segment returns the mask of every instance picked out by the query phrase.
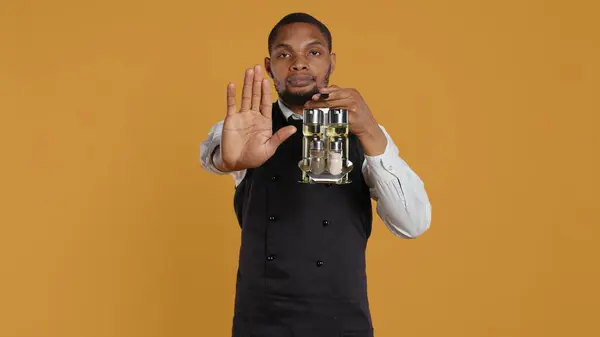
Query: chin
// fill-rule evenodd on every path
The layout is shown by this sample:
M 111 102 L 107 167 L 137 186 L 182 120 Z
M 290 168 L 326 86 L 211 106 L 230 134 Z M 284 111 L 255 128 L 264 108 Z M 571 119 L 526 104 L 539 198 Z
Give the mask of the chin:
M 279 95 L 282 100 L 286 103 L 291 105 L 300 106 L 304 105 L 308 101 L 309 101 L 316 92 L 311 90 L 295 91 L 287 91 L 287 90 Z
M 318 89 L 316 85 L 317 84 L 313 84 L 303 87 L 290 87 L 286 88 L 286 91 L 295 95 L 300 95 L 304 96 L 305 95 L 309 95 L 311 96 L 317 93 L 318 93 Z

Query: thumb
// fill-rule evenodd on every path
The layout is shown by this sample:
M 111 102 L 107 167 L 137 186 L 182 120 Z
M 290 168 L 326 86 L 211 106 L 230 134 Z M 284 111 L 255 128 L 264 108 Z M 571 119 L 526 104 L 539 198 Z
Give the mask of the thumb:
M 269 156 L 272 156 L 280 145 L 287 139 L 297 131 L 296 127 L 290 125 L 280 129 L 267 141 L 266 145 Z

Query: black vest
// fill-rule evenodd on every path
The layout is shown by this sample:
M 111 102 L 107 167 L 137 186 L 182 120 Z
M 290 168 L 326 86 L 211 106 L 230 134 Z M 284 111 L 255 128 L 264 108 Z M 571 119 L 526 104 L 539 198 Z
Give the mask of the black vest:
M 370 337 L 373 333 L 367 290 L 365 252 L 372 225 L 372 210 L 369 189 L 364 180 L 361 170 L 364 157 L 362 148 L 356 136 L 350 135 L 350 159 L 355 166 L 350 175 L 352 183 L 344 185 L 300 184 L 301 172 L 298 166 L 302 151 L 302 121 L 290 122 L 285 119 L 276 101 L 272 112 L 273 134 L 280 128 L 291 123 L 297 126 L 297 132 L 284 142 L 270 159 L 260 167 L 248 170 L 235 192 L 234 207 L 242 231 L 233 322 L 233 337 L 336 337 L 343 336 Z

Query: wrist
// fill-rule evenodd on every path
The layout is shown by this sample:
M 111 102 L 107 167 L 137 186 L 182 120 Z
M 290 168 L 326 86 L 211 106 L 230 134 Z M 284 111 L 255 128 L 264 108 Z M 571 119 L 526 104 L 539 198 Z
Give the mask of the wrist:
M 220 146 L 216 146 L 211 156 L 212 163 L 215 168 L 219 171 L 223 173 L 226 173 L 230 171 L 224 167 L 224 165 L 221 154 L 221 148 Z
M 380 155 L 384 153 L 387 146 L 387 139 L 383 131 L 378 124 L 374 124 L 364 130 L 366 131 L 357 136 L 364 150 L 364 154 L 368 156 L 376 156 Z

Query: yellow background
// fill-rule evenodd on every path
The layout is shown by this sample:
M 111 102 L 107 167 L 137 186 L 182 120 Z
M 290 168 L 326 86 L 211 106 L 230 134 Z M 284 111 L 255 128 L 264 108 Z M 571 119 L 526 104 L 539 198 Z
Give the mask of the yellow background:
M 198 150 L 211 125 L 225 116 L 225 90 L 228 80 L 241 86 L 244 68 L 263 61 L 269 29 L 289 11 L 307 11 L 330 25 L 339 62 L 331 83 L 359 89 L 379 121 L 391 133 L 403 156 L 424 181 L 433 207 L 432 228 L 421 238 L 411 241 L 395 238 L 377 217 L 368 250 L 369 291 L 377 337 L 424 336 L 599 336 L 599 272 L 598 157 L 600 28 L 596 1 L 365 1 L 308 1 L 294 5 L 263 1 L 2 1 L 0 7 L 1 216 L 0 220 L 0 337 L 142 337 L 229 336 L 240 233 L 232 208 L 233 180 L 228 176 L 214 176 L 200 170 Z

